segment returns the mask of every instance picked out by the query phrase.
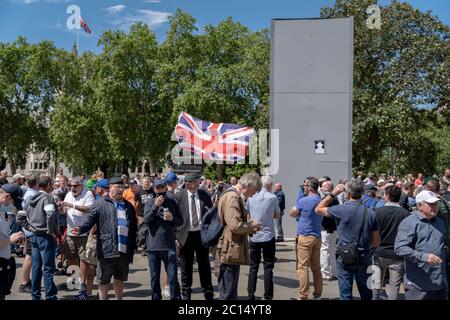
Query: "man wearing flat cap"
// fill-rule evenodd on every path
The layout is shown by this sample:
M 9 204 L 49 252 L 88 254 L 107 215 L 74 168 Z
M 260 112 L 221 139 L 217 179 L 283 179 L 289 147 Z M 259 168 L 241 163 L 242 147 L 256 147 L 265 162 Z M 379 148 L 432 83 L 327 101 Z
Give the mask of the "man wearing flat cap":
M 109 198 L 104 197 L 94 203 L 85 222 L 82 226 L 73 228 L 71 232 L 75 235 L 87 233 L 95 224 L 97 228 L 97 253 L 99 269 L 99 288 L 101 300 L 108 300 L 109 283 L 114 275 L 114 289 L 117 300 L 122 300 L 123 296 L 123 282 L 128 280 L 129 265 L 132 261 L 136 243 L 137 222 L 135 210 L 132 204 L 123 198 L 124 187 L 122 178 L 118 177 L 109 179 Z
M 181 279 L 183 300 L 191 300 L 192 275 L 193 271 L 194 253 L 195 253 L 199 271 L 200 281 L 204 296 L 206 300 L 212 300 L 214 296 L 211 275 L 211 271 L 209 257 L 209 249 L 202 245 L 200 233 L 201 227 L 201 221 L 204 214 L 213 206 L 210 197 L 206 191 L 199 190 L 200 184 L 200 175 L 196 173 L 189 173 L 185 178 L 186 188 L 175 195 L 175 198 L 179 206 L 183 219 L 183 223 L 178 229 L 176 237 L 180 248 Z

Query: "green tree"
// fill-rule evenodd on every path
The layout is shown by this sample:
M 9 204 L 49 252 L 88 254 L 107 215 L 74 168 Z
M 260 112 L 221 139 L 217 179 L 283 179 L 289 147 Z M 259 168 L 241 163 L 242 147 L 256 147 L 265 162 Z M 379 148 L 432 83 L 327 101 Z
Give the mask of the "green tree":
M 355 25 L 354 32 L 353 123 L 353 167 L 367 171 L 372 165 L 388 148 L 393 148 L 398 158 L 392 163 L 395 167 L 398 161 L 416 163 L 418 153 L 431 155 L 436 150 L 433 144 L 423 143 L 426 139 L 418 128 L 426 125 L 423 113 L 417 108 L 443 108 L 449 96 L 448 78 L 449 62 L 449 27 L 441 22 L 429 12 L 423 13 L 406 3 L 394 1 L 381 9 L 381 26 L 379 30 L 366 28 L 366 8 L 375 2 L 371 0 L 337 0 L 332 8 L 324 7 L 321 12 L 321 18 L 335 18 L 353 16 Z M 424 158 L 423 167 L 430 169 L 435 165 Z
M 24 164 L 28 152 L 33 149 L 37 151 L 45 151 L 49 141 L 47 132 L 48 116 L 54 102 L 57 75 L 55 71 L 54 61 L 56 50 L 52 42 L 44 41 L 37 44 L 29 44 L 24 37 L 20 37 L 12 43 L 0 43 L 0 116 L 3 125 L 0 134 L 0 153 L 5 153 L 11 166 L 11 171 L 15 173 L 17 164 Z
M 76 170 L 88 172 L 92 172 L 103 165 L 103 170 L 114 161 L 105 132 L 103 115 L 96 101 L 95 92 L 97 83 L 95 76 L 99 63 L 99 59 L 91 53 L 84 53 L 80 58 L 65 51 L 60 51 L 58 57 L 59 78 L 58 85 L 58 95 L 55 106 L 51 116 L 50 137 L 55 150 L 55 155 Z
M 172 50 L 172 56 L 167 60 L 165 74 L 170 74 L 173 102 L 172 122 L 174 125 L 180 112 L 185 111 L 198 118 L 210 121 L 242 124 L 263 128 L 268 128 L 269 84 L 269 72 L 270 42 L 267 30 L 252 32 L 246 27 L 229 18 L 215 26 L 209 25 L 205 27 L 204 34 L 198 35 L 193 35 L 195 29 L 195 19 L 178 10 L 171 23 L 167 38 L 163 46 L 163 50 Z M 220 180 L 224 172 L 224 165 L 217 165 L 217 175 Z
M 104 48 L 99 57 L 99 70 L 96 76 L 97 86 L 96 95 L 101 114 L 104 118 L 104 124 L 105 136 L 110 146 L 110 151 L 116 161 L 134 162 L 144 157 L 149 158 L 152 171 L 155 172 L 156 168 L 155 164 L 164 156 L 170 136 L 169 125 L 171 110 L 165 110 L 160 104 L 158 98 L 158 89 L 156 85 L 156 75 L 158 64 L 158 45 L 154 33 L 144 24 L 138 23 L 131 26 L 129 34 L 122 31 L 107 31 L 100 37 L 99 44 Z

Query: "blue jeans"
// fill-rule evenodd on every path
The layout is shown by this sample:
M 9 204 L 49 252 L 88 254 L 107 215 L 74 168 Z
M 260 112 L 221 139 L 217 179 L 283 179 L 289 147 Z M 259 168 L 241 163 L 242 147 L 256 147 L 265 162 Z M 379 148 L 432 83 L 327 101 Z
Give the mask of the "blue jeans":
M 367 286 L 367 281 L 370 276 L 367 272 L 367 268 L 372 265 L 371 261 L 371 257 L 366 255 L 360 255 L 359 264 L 355 267 L 350 267 L 344 266 L 340 257 L 337 258 L 337 273 L 340 296 L 341 300 L 353 300 L 352 291 L 353 282 L 355 279 L 361 299 L 362 300 L 372 300 L 372 292 Z
M 57 300 L 57 289 L 53 280 L 56 267 L 55 266 L 55 255 L 56 243 L 52 236 L 37 236 L 35 235 L 30 238 L 32 247 L 32 300 L 40 300 L 41 296 L 41 282 L 42 276 L 44 276 L 45 294 L 46 300 Z
M 284 234 L 282 226 L 282 220 L 284 212 L 281 212 L 280 214 L 280 218 L 278 219 L 274 219 L 275 233 L 276 239 L 284 239 Z
M 237 293 L 239 278 L 240 269 L 240 265 L 231 265 L 222 263 L 220 267 L 220 272 L 218 280 L 219 288 L 219 300 L 237 300 Z
M 160 280 L 161 261 L 165 262 L 164 263 L 168 278 L 170 289 L 170 294 L 171 300 L 181 300 L 181 294 L 180 287 L 177 276 L 177 259 L 175 250 L 165 250 L 163 251 L 148 251 L 148 259 L 150 270 L 151 280 L 152 296 L 152 300 L 161 300 L 162 298 Z

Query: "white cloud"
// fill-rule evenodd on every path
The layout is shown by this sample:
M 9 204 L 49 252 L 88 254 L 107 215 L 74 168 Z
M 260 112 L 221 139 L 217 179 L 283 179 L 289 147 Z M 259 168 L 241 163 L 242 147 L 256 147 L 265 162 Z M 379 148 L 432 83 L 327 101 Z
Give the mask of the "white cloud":
M 168 12 L 157 11 L 151 10 L 135 10 L 135 15 L 129 15 L 122 17 L 118 17 L 109 21 L 113 24 L 117 26 L 121 29 L 128 30 L 132 24 L 140 21 L 146 24 L 151 28 L 156 28 L 169 21 L 172 14 Z
M 141 2 L 148 3 L 161 3 L 161 1 L 159 0 L 145 0 Z
M 126 7 L 125 5 L 115 5 L 117 6 L 113 6 L 103 9 L 106 11 L 110 14 L 117 14 L 123 11 Z
M 25 4 L 29 4 L 34 2 L 38 2 L 40 0 L 10 0 L 10 2 L 17 3 Z
M 168 22 L 170 17 L 173 14 L 166 12 L 157 11 L 149 10 L 138 10 L 141 15 L 140 18 L 141 19 L 151 27 L 156 27 L 161 25 L 166 22 Z

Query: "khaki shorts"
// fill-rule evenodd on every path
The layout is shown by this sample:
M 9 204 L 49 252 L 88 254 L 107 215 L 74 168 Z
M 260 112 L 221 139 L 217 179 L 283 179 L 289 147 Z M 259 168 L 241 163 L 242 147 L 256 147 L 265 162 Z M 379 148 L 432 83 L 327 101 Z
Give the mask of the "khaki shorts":
M 96 240 L 96 235 L 89 235 L 88 238 L 86 245 L 85 258 L 84 260 L 89 264 L 93 265 L 97 265 L 97 259 Z
M 88 238 L 87 236 L 77 236 L 79 237 L 71 236 L 67 235 L 66 237 L 64 246 L 65 256 L 68 260 L 85 260 L 86 248 L 86 246 Z

